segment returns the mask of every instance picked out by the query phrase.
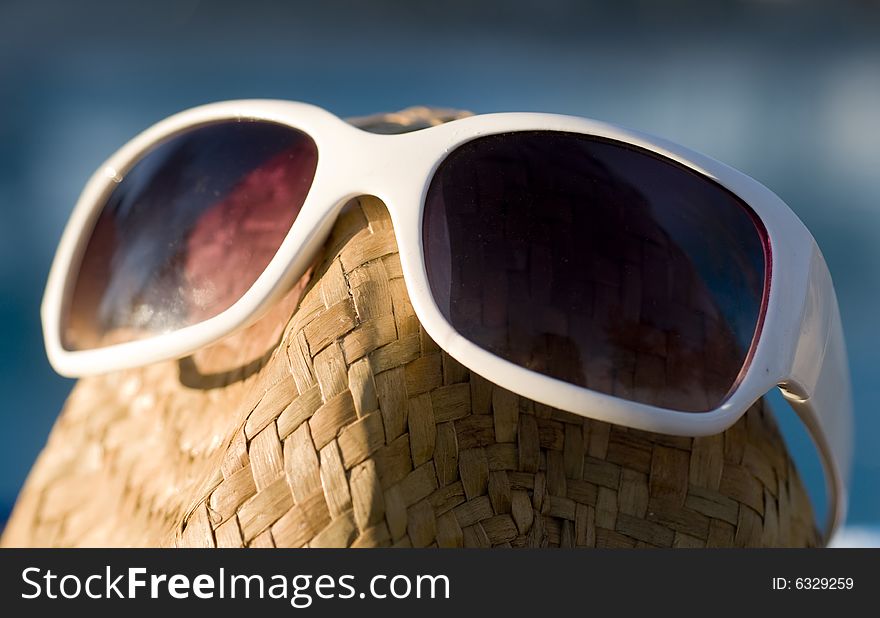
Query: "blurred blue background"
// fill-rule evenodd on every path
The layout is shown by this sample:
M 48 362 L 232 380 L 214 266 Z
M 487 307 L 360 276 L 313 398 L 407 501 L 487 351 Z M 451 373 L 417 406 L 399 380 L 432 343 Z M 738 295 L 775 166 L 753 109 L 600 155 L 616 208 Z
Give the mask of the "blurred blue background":
M 343 116 L 392 110 L 416 104 L 466 108 L 477 112 L 523 110 L 549 111 L 595 117 L 660 135 L 723 160 L 762 181 L 788 202 L 817 237 L 830 265 L 839 294 L 852 367 L 858 430 L 850 523 L 862 527 L 880 522 L 880 381 L 877 350 L 880 285 L 880 5 L 865 1 L 809 2 L 770 0 L 716 3 L 694 0 L 587 2 L 582 0 L 417 2 L 402 0 L 363 2 L 215 2 L 184 0 L 137 3 L 84 1 L 0 0 L 0 403 L 0 524 L 8 516 L 18 491 L 73 383 L 54 374 L 44 358 L 38 308 L 48 267 L 63 226 L 86 179 L 109 154 L 142 129 L 172 113 L 200 103 L 228 98 L 271 97 L 309 101 Z M 821 474 L 811 446 L 788 408 L 775 396 L 774 405 L 816 501 L 822 501 Z

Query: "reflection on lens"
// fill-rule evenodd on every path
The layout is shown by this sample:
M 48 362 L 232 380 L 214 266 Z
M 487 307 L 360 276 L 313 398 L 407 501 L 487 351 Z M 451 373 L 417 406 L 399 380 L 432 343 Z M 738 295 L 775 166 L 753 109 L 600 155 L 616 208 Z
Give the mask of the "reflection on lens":
M 557 132 L 520 132 L 482 137 L 456 148 L 439 167 L 427 193 L 423 227 L 426 267 L 434 301 L 455 330 L 479 346 L 521 366 L 576 385 L 639 402 L 682 411 L 708 411 L 720 405 L 735 386 L 759 328 L 765 290 L 766 232 L 748 207 L 720 185 L 668 159 L 612 140 Z
M 121 179 L 99 215 L 83 255 L 62 327 L 64 346 L 72 350 L 90 349 L 172 331 L 218 315 L 242 297 L 268 265 L 296 219 L 311 185 L 317 164 L 317 149 L 313 140 L 301 131 L 267 122 L 227 121 L 198 127 L 176 136 L 147 152 Z

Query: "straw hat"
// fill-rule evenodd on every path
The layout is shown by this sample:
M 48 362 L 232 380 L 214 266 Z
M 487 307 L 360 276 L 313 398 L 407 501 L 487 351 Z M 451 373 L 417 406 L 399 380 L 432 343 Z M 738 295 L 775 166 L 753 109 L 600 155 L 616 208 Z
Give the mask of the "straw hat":
M 364 196 L 352 202 L 339 219 L 321 257 L 288 296 L 257 323 L 186 359 L 82 380 L 77 383 L 21 493 L 1 542 L 6 546 L 433 546 L 692 547 L 715 546 L 813 546 L 820 540 L 808 498 L 771 416 L 760 401 L 724 434 L 697 439 L 659 435 L 589 420 L 522 398 L 479 377 L 443 352 L 422 330 L 407 296 L 390 219 L 381 201 Z M 378 132 L 404 132 L 459 117 L 460 112 L 416 108 L 393 114 L 355 119 L 356 124 Z

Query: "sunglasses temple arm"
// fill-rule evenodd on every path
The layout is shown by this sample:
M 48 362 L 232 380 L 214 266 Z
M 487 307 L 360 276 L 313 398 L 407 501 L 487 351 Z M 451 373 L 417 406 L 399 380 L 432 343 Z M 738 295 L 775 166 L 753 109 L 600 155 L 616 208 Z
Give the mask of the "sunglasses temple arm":
M 825 544 L 846 518 L 853 449 L 853 411 L 850 375 L 838 302 L 824 258 L 816 249 L 811 270 L 811 278 L 798 349 L 795 357 L 791 380 L 780 385 L 783 395 L 805 424 L 818 450 L 824 466 L 829 506 L 825 530 Z

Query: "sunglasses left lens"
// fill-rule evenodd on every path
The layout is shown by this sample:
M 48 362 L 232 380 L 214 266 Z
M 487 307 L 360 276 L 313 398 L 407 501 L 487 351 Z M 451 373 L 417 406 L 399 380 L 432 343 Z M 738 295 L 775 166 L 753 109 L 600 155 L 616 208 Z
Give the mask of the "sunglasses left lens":
M 148 151 L 126 172 L 110 194 L 96 220 L 78 267 L 72 267 L 73 284 L 61 325 L 63 346 L 69 350 L 85 350 L 136 340 L 186 327 L 216 316 L 241 298 L 271 261 L 299 213 L 314 177 L 318 156 L 316 144 L 307 134 L 289 127 L 261 121 L 225 121 L 198 127 L 177 135 Z

